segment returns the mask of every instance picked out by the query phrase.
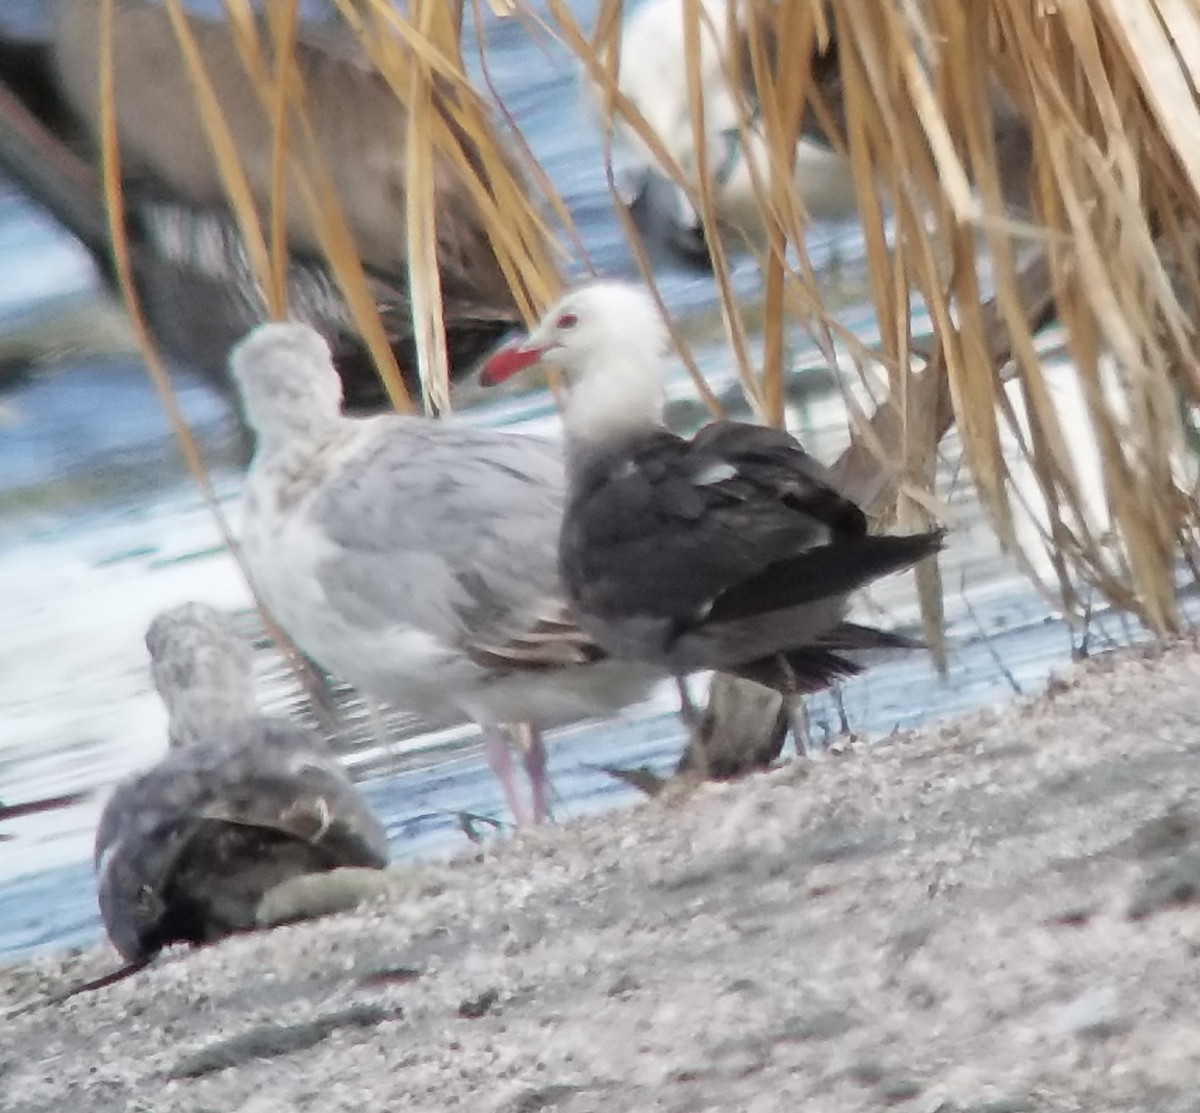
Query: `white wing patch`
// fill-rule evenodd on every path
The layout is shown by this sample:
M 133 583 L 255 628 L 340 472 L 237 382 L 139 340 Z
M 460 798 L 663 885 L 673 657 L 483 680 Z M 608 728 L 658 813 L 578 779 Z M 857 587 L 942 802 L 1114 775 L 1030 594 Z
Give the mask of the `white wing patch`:
M 98 879 L 103 877 L 107 872 L 114 857 L 120 848 L 122 843 L 121 838 L 116 838 L 107 844 L 96 858 L 95 862 L 94 871 Z
M 737 469 L 730 463 L 722 461 L 708 465 L 692 477 L 692 483 L 696 486 L 714 485 L 736 477 L 739 473 Z

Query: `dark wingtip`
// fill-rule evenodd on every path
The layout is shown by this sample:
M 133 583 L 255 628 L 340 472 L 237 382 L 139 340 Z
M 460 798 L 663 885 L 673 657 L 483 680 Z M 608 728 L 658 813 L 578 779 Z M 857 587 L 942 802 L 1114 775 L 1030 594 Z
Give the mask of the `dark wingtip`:
M 844 620 L 821 638 L 821 646 L 827 649 L 840 651 L 889 649 L 900 650 L 921 650 L 929 648 L 927 643 L 921 639 Z
M 812 548 L 770 566 L 762 573 L 720 596 L 709 611 L 707 621 L 718 622 L 742 618 L 856 591 L 875 580 L 908 568 L 942 549 L 947 533 L 943 528 L 913 534 L 871 534 L 840 539 L 831 544 Z
M 836 682 L 856 676 L 863 671 L 863 666 L 839 654 L 817 646 L 807 646 L 792 649 L 741 664 L 733 671 L 738 677 L 758 683 L 787 695 L 805 695 L 824 690 Z
M 939 526 L 931 530 L 906 536 L 912 539 L 915 549 L 921 554 L 913 559 L 918 560 L 941 551 L 945 547 L 949 534 L 948 528 Z
M 893 571 L 900 571 L 944 549 L 949 531 L 941 526 L 931 530 L 909 534 L 871 534 L 862 539 L 861 548 L 863 552 L 872 554 L 869 560 L 878 566 L 869 578 L 875 578 Z

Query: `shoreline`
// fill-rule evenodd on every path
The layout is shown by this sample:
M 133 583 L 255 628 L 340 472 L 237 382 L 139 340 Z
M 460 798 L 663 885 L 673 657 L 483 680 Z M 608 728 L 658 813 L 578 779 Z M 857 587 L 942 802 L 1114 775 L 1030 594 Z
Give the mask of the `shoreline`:
M 1163 650 L 1125 649 L 1064 670 L 1043 695 L 762 774 L 528 832 L 438 864 L 393 866 L 392 894 L 347 913 L 236 938 L 199 951 L 173 950 L 124 982 L 5 1020 L 0 1053 L 0 1111 L 91 1111 L 477 1110 L 509 1113 L 668 1110 L 989 1110 L 1150 1109 L 1194 1113 L 1200 1065 L 1200 968 L 1200 854 L 1200 650 L 1189 640 Z M 34 997 L 104 973 L 118 964 L 107 946 L 73 956 L 41 957 L 0 969 L 0 1016 Z

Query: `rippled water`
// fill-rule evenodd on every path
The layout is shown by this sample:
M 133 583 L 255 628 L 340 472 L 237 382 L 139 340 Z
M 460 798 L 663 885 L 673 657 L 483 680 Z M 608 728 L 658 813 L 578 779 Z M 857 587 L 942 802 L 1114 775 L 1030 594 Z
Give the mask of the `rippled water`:
M 247 610 L 248 592 L 221 546 L 212 518 L 181 469 L 157 403 L 137 359 L 115 355 L 13 373 L 0 401 L 0 797 L 10 803 L 81 790 L 89 795 L 77 806 L 11 821 L 0 844 L 0 962 L 41 948 L 83 943 L 99 936 L 89 858 L 93 828 L 106 793 L 118 779 L 151 763 L 164 750 L 164 714 L 150 688 L 141 636 L 152 614 L 186 598 Z M 854 730 L 875 735 L 1041 686 L 1048 669 L 1068 658 L 1072 639 L 1037 596 L 1001 562 L 976 507 L 956 494 L 947 465 L 947 492 L 959 518 L 944 566 L 948 627 L 954 646 L 950 675 L 940 681 L 920 654 L 879 667 L 844 689 L 845 711 Z M 341 740 L 349 762 L 387 823 L 395 854 L 438 853 L 464 845 L 456 813 L 505 815 L 496 786 L 484 765 L 474 729 L 450 724 L 432 733 L 391 717 L 392 739 L 379 745 L 360 706 L 345 707 Z M 546 41 L 531 45 L 521 26 L 491 23 L 488 30 L 490 75 L 579 221 L 590 265 L 607 274 L 627 271 L 630 263 L 609 208 L 600 146 L 576 95 L 573 64 Z M 99 288 L 86 254 L 13 191 L 0 195 L 0 341 L 87 310 Z M 606 806 L 631 797 L 631 791 L 598 770 L 599 765 L 671 767 L 682 741 L 671 690 L 613 722 L 575 727 L 555 734 L 550 767 L 560 816 Z M 821 359 L 797 337 L 791 425 L 820 457 L 832 458 L 845 438 L 828 374 L 806 375 Z M 235 516 L 240 476 L 226 464 L 233 426 L 226 402 L 201 380 L 177 378 L 185 413 L 218 466 L 214 476 L 223 507 Z M 471 410 L 469 421 L 554 428 L 550 400 L 540 393 Z M 811 250 L 853 285 L 863 257 L 857 235 L 845 228 L 815 230 Z M 273 709 L 298 707 L 298 691 L 265 641 L 259 656 L 264 701 Z M 681 272 L 665 278 L 667 299 L 683 314 L 701 315 L 714 301 L 710 282 Z M 910 581 L 898 578 L 871 601 L 904 622 L 915 617 Z M 725 351 L 712 343 L 697 353 L 719 389 L 732 388 Z M 815 731 L 837 731 L 839 713 L 829 698 L 817 698 L 810 707 Z M 867 340 L 876 329 L 869 309 L 850 304 L 845 320 Z M 5 22 L 23 15 L 36 26 L 41 7 L 25 3 L 4 12 Z M 753 296 L 755 270 L 747 261 L 737 272 L 741 289 Z M 673 389 L 681 413 L 687 409 L 688 387 L 681 374 Z M 1124 636 L 1112 621 L 1103 636 Z M 586 21 L 592 4 L 575 4 Z M 259 633 L 247 611 L 246 631 Z

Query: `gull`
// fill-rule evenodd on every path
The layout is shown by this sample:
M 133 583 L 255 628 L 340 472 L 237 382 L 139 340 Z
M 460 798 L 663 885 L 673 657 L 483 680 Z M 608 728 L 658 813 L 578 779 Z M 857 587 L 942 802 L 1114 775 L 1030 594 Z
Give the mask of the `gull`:
M 571 292 L 552 308 L 528 337 L 502 348 L 483 365 L 482 380 L 492 384 L 548 358 L 564 371 L 569 389 L 563 415 L 567 449 L 568 491 L 558 563 L 568 598 L 580 627 L 612 655 L 661 667 L 680 677 L 700 669 L 724 670 L 793 695 L 813 690 L 862 670 L 853 651 L 915 647 L 912 640 L 845 620 L 852 592 L 881 576 L 907 567 L 942 547 L 940 529 L 908 536 L 870 535 L 864 511 L 834 488 L 826 471 L 785 431 L 737 421 L 713 421 L 688 440 L 662 426 L 667 330 L 648 292 L 630 284 L 601 281 Z
M 289 720 L 261 715 L 252 692 L 250 648 L 222 613 L 199 603 L 186 603 L 157 615 L 146 634 L 153 679 L 169 716 L 169 752 L 155 767 L 118 785 L 102 813 L 94 844 L 99 906 L 107 934 L 128 962 L 142 964 L 172 942 L 203 944 L 255 927 L 261 899 L 279 884 L 294 878 L 346 866 L 382 869 L 388 864 L 386 832 L 322 741 L 310 730 Z
M 438 716 L 450 706 L 482 727 L 487 755 L 518 822 L 541 820 L 548 813 L 541 728 L 610 713 L 644 698 L 661 673 L 613 660 L 578 629 L 564 607 L 556 555 L 565 484 L 560 444 L 548 439 L 396 414 L 359 418 L 342 415 L 340 384 L 321 335 L 299 323 L 275 323 L 256 328 L 231 354 L 231 373 L 257 444 L 244 489 L 243 553 L 259 598 L 294 643 L 326 671 L 391 705 Z M 517 798 L 503 724 L 530 724 L 530 743 L 523 758 L 531 783 L 531 807 Z

